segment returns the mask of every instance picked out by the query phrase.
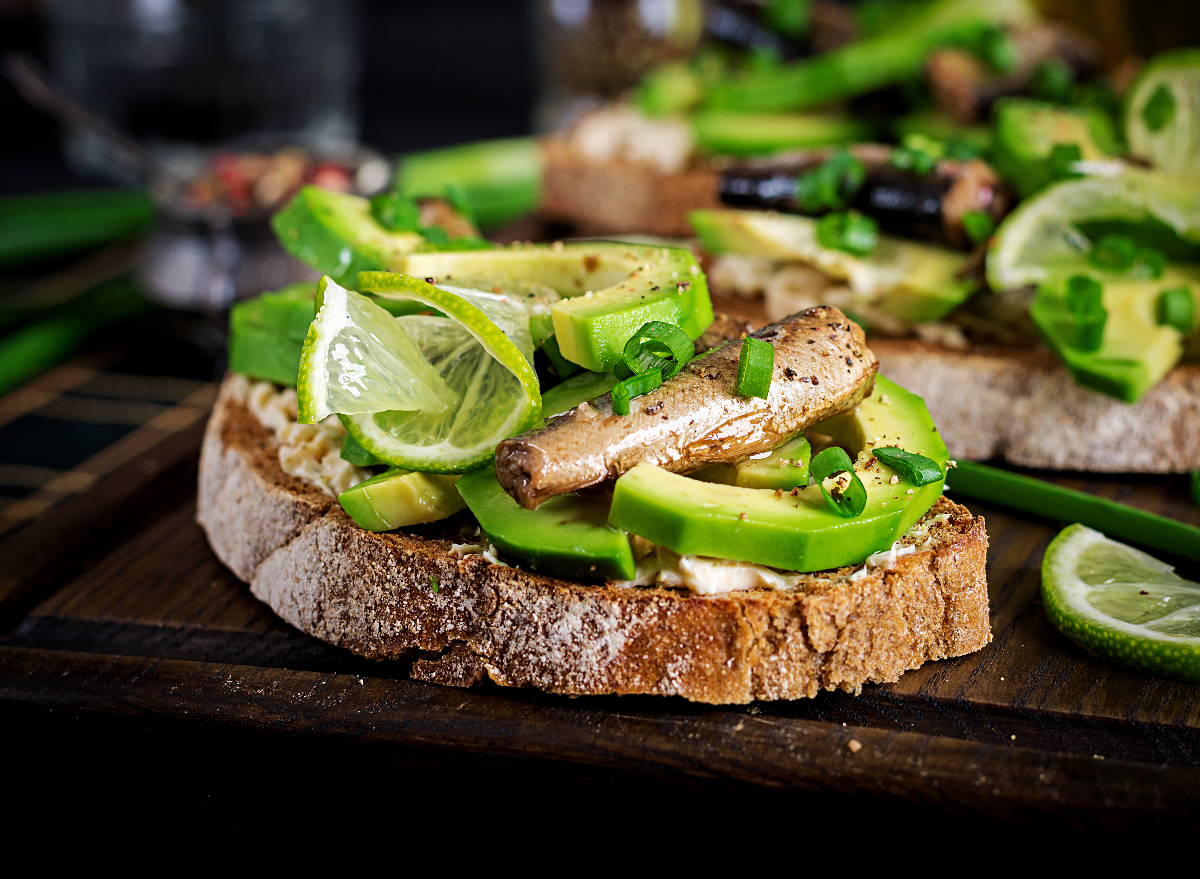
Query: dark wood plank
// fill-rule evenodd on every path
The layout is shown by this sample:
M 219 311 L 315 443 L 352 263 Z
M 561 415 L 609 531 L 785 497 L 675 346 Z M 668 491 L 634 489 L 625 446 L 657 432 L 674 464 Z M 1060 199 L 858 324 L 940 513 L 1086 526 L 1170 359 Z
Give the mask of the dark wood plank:
M 179 503 L 180 499 L 194 496 L 198 453 L 205 425 L 203 418 L 188 427 L 168 435 L 137 457 L 100 479 L 91 489 L 62 503 L 51 515 L 24 528 L 0 542 L 0 558 L 5 560 L 0 572 L 0 631 L 11 629 L 32 604 L 105 555 L 112 546 Z
M 815 699 L 762 705 L 760 710 L 772 716 L 840 724 L 860 725 L 989 743 L 1200 767 L 1200 732 L 1194 720 L 1197 686 L 1141 675 L 1087 655 L 1057 634 L 1045 620 L 1037 599 L 1037 566 L 1023 562 L 1013 568 L 1025 578 L 1014 586 L 1008 578 L 992 579 L 994 620 L 998 633 L 1023 624 L 1021 634 L 1002 637 L 978 654 L 924 666 L 891 685 L 865 688 L 860 696 L 825 692 Z M 113 549 L 110 555 L 36 607 L 7 644 L 18 646 L 331 671 L 363 668 L 347 652 L 328 647 L 295 631 L 278 619 L 215 559 L 194 519 L 191 503 L 183 503 Z M 1134 692 L 1122 712 L 1089 711 L 1086 706 L 1049 704 L 1031 691 L 1024 665 L 1042 669 L 1050 688 L 1064 663 L 1084 669 L 1118 693 Z M 1002 539 L 992 545 L 1008 557 L 1038 555 L 1051 532 L 1030 538 L 1027 525 L 1000 515 Z M 371 675 L 403 678 L 408 674 L 405 662 L 370 668 Z
M 698 708 L 688 713 L 663 712 L 663 700 L 622 700 L 620 711 L 586 700 L 558 699 L 539 705 L 496 691 L 459 691 L 404 680 L 8 647 L 0 647 L 0 701 L 65 710 L 179 720 L 228 728 L 239 725 L 274 734 L 299 734 L 346 739 L 381 748 L 398 747 L 584 764 L 619 771 L 627 769 L 766 787 L 894 798 L 1008 818 L 1031 811 L 1091 817 L 1117 823 L 1147 819 L 1175 826 L 1197 822 L 1193 806 L 1200 793 L 1200 770 L 1087 757 L 859 727 L 846 727 L 732 710 Z

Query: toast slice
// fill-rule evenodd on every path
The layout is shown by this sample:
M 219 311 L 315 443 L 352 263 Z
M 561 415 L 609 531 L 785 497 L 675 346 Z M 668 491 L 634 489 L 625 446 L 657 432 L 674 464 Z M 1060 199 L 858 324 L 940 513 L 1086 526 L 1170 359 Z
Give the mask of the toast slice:
M 538 212 L 548 220 L 570 224 L 582 235 L 596 235 L 635 232 L 640 234 L 688 238 L 695 235 L 687 219 L 690 210 L 721 208 L 718 194 L 719 171 L 708 163 L 698 163 L 680 172 L 666 173 L 644 163 L 619 160 L 596 162 L 579 154 L 565 139 L 543 138 L 540 145 L 544 164 L 542 201 Z
M 1033 468 L 1103 472 L 1173 473 L 1200 469 L 1200 364 L 1186 362 L 1178 366 L 1133 406 L 1077 385 L 1067 369 L 1050 351 L 1040 346 L 1024 348 L 979 347 L 957 350 L 916 341 L 872 337 L 869 342 L 884 375 L 923 397 L 952 455 L 972 460 L 1003 459 L 1015 465 Z
M 204 439 L 200 465 L 197 517 L 218 557 L 285 621 L 309 634 L 369 658 L 411 658 L 414 678 L 465 687 L 488 678 L 504 686 L 528 686 L 563 694 L 658 694 L 717 704 L 810 697 L 827 688 L 858 692 L 866 681 L 887 682 L 927 661 L 974 652 L 991 641 L 985 568 L 987 539 L 983 520 L 943 497 L 928 515 L 928 537 L 919 550 L 896 558 L 893 568 L 856 566 L 806 576 L 795 592 L 760 590 L 705 596 L 663 588 L 636 588 L 568 582 L 493 563 L 481 554 L 462 554 L 462 520 L 409 533 L 370 533 L 359 528 L 328 493 L 283 472 L 275 434 L 259 422 L 246 403 L 247 381 L 232 375 L 224 382 Z

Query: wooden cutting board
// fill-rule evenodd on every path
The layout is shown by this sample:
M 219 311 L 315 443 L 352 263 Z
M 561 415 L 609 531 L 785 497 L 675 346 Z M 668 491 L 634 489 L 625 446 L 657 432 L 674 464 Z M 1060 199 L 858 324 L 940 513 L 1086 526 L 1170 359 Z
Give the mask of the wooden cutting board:
M 490 686 L 463 691 L 410 680 L 404 662 L 371 663 L 301 634 L 280 621 L 216 560 L 192 517 L 201 420 L 166 434 L 139 455 L 0 544 L 0 621 L 0 710 L 51 710 L 98 718 L 136 717 L 255 735 L 285 734 L 292 743 L 352 741 L 437 756 L 503 759 L 517 775 L 532 764 L 663 784 L 702 783 L 720 790 L 799 791 L 867 798 L 997 817 L 1063 817 L 1121 828 L 1196 824 L 1200 789 L 1200 685 L 1128 671 L 1089 653 L 1058 634 L 1044 618 L 1039 597 L 1041 554 L 1060 526 L 1021 518 L 982 504 L 967 504 L 988 521 L 992 644 L 972 656 L 927 664 L 891 685 L 867 686 L 858 698 L 835 691 L 797 702 L 719 708 L 654 697 L 568 698 Z M 1200 526 L 1181 479 L 1087 479 L 1055 480 Z

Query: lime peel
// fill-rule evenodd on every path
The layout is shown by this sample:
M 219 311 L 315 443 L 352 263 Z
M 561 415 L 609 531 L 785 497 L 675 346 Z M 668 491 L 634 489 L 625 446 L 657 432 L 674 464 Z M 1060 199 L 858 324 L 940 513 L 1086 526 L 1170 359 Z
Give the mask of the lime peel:
M 1024 200 L 999 226 L 992 238 L 987 257 L 987 280 L 993 290 L 1001 291 L 1042 283 L 1087 269 L 1087 259 L 1092 243 L 1076 225 L 1094 221 L 1125 220 L 1136 223 L 1149 219 L 1161 221 L 1187 242 L 1200 242 L 1200 183 L 1130 167 L 1115 176 L 1072 179 L 1049 186 L 1034 197 Z
M 1066 527 L 1049 545 L 1042 564 L 1042 594 L 1047 617 L 1064 635 L 1113 661 L 1150 672 L 1200 681 L 1200 585 L 1178 577 L 1169 565 L 1078 523 Z M 1124 620 L 1111 614 L 1120 613 Z
M 542 405 L 536 373 L 521 349 L 487 314 L 462 296 L 405 274 L 366 271 L 359 276 L 359 288 L 381 299 L 413 299 L 439 312 L 446 317 L 411 316 L 395 319 L 402 327 L 405 322 L 424 321 L 431 325 L 430 338 L 439 337 L 447 350 L 455 347 L 446 334 L 453 325 L 482 355 L 464 366 L 464 345 L 447 355 L 438 368 L 444 370 L 456 404 L 445 416 L 426 417 L 426 412 L 398 418 L 388 411 L 342 415 L 342 422 L 361 447 L 391 464 L 413 470 L 445 473 L 462 472 L 488 463 L 498 442 L 540 423 Z M 420 340 L 424 334 L 413 331 L 411 337 Z M 418 434 L 421 427 L 428 427 L 427 435 Z

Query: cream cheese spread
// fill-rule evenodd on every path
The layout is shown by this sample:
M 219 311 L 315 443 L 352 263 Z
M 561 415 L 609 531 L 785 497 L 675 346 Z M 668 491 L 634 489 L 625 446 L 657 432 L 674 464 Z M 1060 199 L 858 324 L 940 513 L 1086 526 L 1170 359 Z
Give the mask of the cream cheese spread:
M 343 459 L 340 455 L 346 432 L 335 414 L 316 424 L 298 424 L 296 391 L 291 388 L 280 389 L 268 382 L 255 382 L 238 374 L 234 392 L 247 406 L 261 424 L 273 432 L 279 444 L 279 460 L 283 471 L 335 496 L 370 477 L 370 472 Z

